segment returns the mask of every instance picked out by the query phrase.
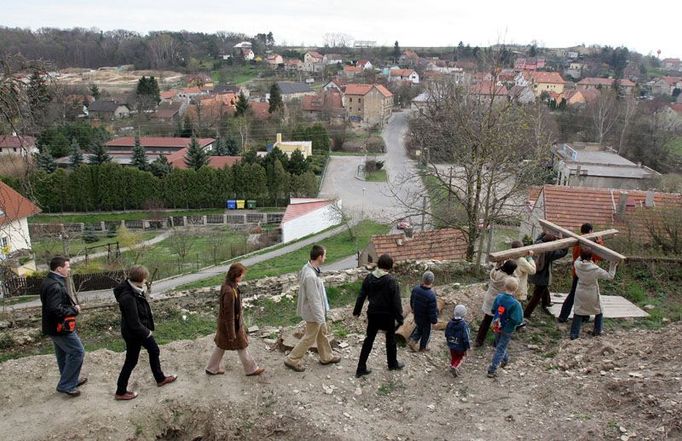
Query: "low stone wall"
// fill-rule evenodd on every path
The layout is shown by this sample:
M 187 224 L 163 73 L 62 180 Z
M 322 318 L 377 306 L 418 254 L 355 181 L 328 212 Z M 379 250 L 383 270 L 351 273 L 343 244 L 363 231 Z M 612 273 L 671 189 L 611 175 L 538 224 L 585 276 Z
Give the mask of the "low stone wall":
M 242 293 L 244 299 L 250 301 L 262 298 L 270 298 L 278 302 L 282 297 L 293 298 L 297 294 L 299 286 L 297 273 L 289 273 L 284 275 L 273 277 L 268 277 L 252 281 L 246 281 L 240 285 Z M 449 273 L 455 274 L 474 270 L 478 266 L 465 261 L 442 261 L 428 260 L 430 261 L 401 262 L 395 266 L 394 273 L 401 275 L 411 275 L 418 278 L 425 270 L 432 270 L 436 275 Z M 327 287 L 343 285 L 364 279 L 375 266 L 369 266 L 345 270 L 323 273 L 322 277 Z M 219 286 L 189 290 L 176 295 L 209 294 L 218 294 Z

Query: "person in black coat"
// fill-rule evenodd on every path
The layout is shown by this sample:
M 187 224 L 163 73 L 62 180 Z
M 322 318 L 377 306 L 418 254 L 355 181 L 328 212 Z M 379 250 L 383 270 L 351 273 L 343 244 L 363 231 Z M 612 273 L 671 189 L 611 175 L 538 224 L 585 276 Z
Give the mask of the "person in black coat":
M 414 352 L 418 351 L 423 352 L 428 350 L 427 346 L 430 339 L 431 329 L 431 325 L 438 323 L 438 316 L 437 299 L 436 294 L 432 287 L 434 280 L 434 274 L 430 270 L 423 273 L 421 284 L 413 288 L 410 300 L 410 304 L 413 314 L 415 323 L 415 327 L 412 333 L 408 339 L 408 345 Z
M 551 268 L 554 261 L 562 258 L 568 254 L 568 248 L 541 253 L 535 256 L 536 266 L 536 273 L 528 278 L 534 285 L 533 295 L 526 307 L 524 313 L 524 318 L 528 320 L 540 301 L 544 310 L 551 315 L 548 309 L 551 305 L 551 300 L 549 286 L 552 280 Z M 557 240 L 557 237 L 548 233 L 541 233 L 536 240 L 535 244 L 545 243 Z
M 363 344 L 356 372 L 356 378 L 369 374 L 371 370 L 367 368 L 366 363 L 373 346 L 374 340 L 379 330 L 384 331 L 386 336 L 386 347 L 387 361 L 389 370 L 400 370 L 405 365 L 397 360 L 397 347 L 395 337 L 395 330 L 401 326 L 404 322 L 399 284 L 397 280 L 387 272 L 393 268 L 393 260 L 389 255 L 385 254 L 378 258 L 377 269 L 367 276 L 363 282 L 353 313 L 357 318 L 360 314 L 366 298 L 369 302 L 367 313 L 368 322 L 366 337 Z
M 74 302 L 67 292 L 65 280 L 70 274 L 70 260 L 61 256 L 55 256 L 50 262 L 50 272 L 43 281 L 40 288 L 40 297 L 42 305 L 42 332 L 52 338 L 60 374 L 60 379 L 56 388 L 58 392 L 74 397 L 80 396 L 79 387 L 87 382 L 87 377 L 79 377 L 83 362 L 85 351 L 76 329 L 76 317 L 80 312 L 80 306 Z
M 148 270 L 142 266 L 134 266 L 130 269 L 128 278 L 113 290 L 121 312 L 121 333 L 126 345 L 126 354 L 125 361 L 117 381 L 117 389 L 115 395 L 115 400 L 130 400 L 136 398 L 138 394 L 132 391 L 128 391 L 127 387 L 130 376 L 138 361 L 141 348 L 143 347 L 147 350 L 151 369 L 158 386 L 160 387 L 173 382 L 178 378 L 174 375 L 166 376 L 161 369 L 160 360 L 160 350 L 153 336 L 154 322 L 150 306 L 145 296 L 146 288 L 146 282 L 149 276 Z

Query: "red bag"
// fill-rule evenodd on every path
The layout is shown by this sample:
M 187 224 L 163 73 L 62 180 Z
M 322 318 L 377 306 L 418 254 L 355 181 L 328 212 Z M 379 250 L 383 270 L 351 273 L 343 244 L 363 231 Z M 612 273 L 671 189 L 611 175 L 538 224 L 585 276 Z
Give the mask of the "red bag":
M 57 334 L 66 334 L 74 332 L 76 328 L 76 316 L 66 316 L 61 322 L 57 323 Z

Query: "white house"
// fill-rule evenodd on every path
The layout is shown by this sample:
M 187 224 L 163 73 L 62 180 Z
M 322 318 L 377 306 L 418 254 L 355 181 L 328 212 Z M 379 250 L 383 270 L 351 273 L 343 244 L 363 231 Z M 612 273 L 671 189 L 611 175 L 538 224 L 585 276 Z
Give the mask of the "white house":
M 389 73 L 389 81 L 408 81 L 414 84 L 419 84 L 419 76 L 417 72 L 412 69 L 391 69 Z
M 20 250 L 31 250 L 31 243 L 27 219 L 30 216 L 39 213 L 40 209 L 29 200 L 4 183 L 0 181 L 0 260 L 4 260 L 14 252 Z M 30 262 L 31 266 L 24 264 L 25 270 L 35 270 L 35 262 Z M 21 275 L 21 266 L 19 269 Z
M 368 60 L 358 60 L 356 63 L 356 67 L 360 67 L 364 70 L 371 70 L 374 68 L 373 67 L 372 63 Z
M 317 233 L 342 222 L 341 207 L 341 201 L 312 198 L 292 198 L 289 205 L 287 207 L 281 222 L 282 236 L 282 242 L 285 243 L 313 234 Z
M 0 136 L 0 155 L 8 155 L 29 156 L 35 153 L 38 153 L 34 137 L 28 136 L 18 136 L 14 134 L 10 136 Z

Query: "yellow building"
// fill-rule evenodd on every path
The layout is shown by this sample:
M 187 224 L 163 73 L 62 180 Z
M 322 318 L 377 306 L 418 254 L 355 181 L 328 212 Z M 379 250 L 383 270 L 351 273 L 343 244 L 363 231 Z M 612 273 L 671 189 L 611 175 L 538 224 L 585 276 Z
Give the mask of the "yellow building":
M 534 93 L 536 97 L 540 96 L 545 91 L 549 93 L 553 92 L 557 94 L 562 94 L 564 90 L 565 81 L 558 72 L 542 72 L 532 71 L 527 73 L 533 88 Z
M 282 137 L 281 133 L 277 133 L 276 137 L 276 141 L 273 145 L 273 149 L 276 147 L 280 149 L 283 153 L 290 157 L 293 152 L 297 150 L 301 151 L 305 159 L 306 158 L 312 155 L 312 141 L 282 141 Z

